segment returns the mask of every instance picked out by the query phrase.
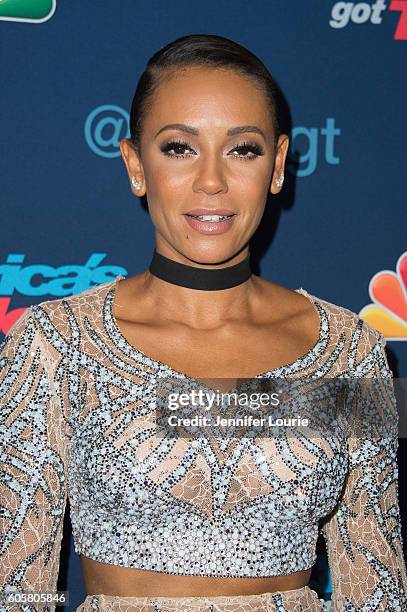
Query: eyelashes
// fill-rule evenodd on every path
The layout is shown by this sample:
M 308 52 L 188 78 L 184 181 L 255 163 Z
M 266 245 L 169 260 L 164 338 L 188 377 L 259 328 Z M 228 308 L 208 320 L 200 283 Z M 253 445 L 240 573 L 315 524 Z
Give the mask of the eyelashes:
M 160 150 L 168 157 L 178 159 L 187 158 L 191 156 L 190 154 L 182 153 L 179 151 L 187 149 L 194 152 L 194 150 L 190 144 L 183 140 L 171 140 L 160 146 Z M 231 155 L 234 157 L 245 160 L 253 160 L 260 156 L 264 155 L 263 149 L 255 142 L 247 142 L 245 141 L 232 149 L 232 152 L 238 152 L 238 155 Z

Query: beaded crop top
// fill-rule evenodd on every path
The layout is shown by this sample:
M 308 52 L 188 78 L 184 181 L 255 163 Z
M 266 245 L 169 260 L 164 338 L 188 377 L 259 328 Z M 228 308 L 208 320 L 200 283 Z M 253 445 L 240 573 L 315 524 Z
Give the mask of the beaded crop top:
M 316 559 L 316 541 L 320 531 L 325 538 L 332 581 L 334 610 L 407 610 L 407 578 L 403 556 L 398 497 L 397 436 L 371 441 L 336 434 L 300 441 L 294 437 L 252 438 L 243 436 L 230 445 L 217 445 L 201 436 L 188 445 L 185 438 L 158 436 L 153 424 L 157 389 L 166 379 L 191 384 L 197 381 L 140 351 L 124 338 L 112 314 L 117 279 L 69 297 L 42 302 L 27 308 L 11 329 L 0 347 L 1 461 L 1 515 L 0 586 L 42 592 L 56 592 L 64 511 L 69 498 L 75 552 L 103 563 L 180 575 L 223 577 L 262 577 L 284 575 L 311 567 Z M 296 289 L 312 302 L 320 317 L 319 338 L 311 350 L 293 362 L 258 375 L 262 378 L 379 377 L 391 379 L 383 336 L 351 311 Z M 394 394 L 385 394 L 385 410 L 397 417 Z

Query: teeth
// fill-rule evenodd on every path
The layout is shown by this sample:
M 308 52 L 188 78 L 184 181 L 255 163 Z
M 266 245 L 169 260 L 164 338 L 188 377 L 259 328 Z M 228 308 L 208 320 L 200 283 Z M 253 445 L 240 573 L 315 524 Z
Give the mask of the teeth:
M 234 215 L 223 215 L 225 216 L 217 215 L 204 215 L 200 216 L 194 215 L 188 215 L 192 217 L 203 221 L 218 222 L 225 219 L 231 218 Z

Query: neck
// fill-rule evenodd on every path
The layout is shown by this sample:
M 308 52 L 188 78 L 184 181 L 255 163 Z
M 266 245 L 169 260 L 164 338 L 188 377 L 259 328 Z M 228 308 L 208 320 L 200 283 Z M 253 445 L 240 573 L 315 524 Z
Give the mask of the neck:
M 248 316 L 252 309 L 257 287 L 256 277 L 250 272 L 247 280 L 226 289 L 199 290 L 163 280 L 147 269 L 144 274 L 142 282 L 141 291 L 145 298 L 149 311 L 157 313 L 157 318 L 170 320 L 195 329 L 214 329 L 227 320 L 242 320 Z M 199 271 L 208 269 L 189 266 Z M 208 271 L 215 272 L 218 270 L 214 269 Z
M 155 248 L 149 268 L 150 273 L 164 281 L 172 284 L 190 289 L 205 291 L 216 291 L 228 289 L 235 287 L 247 281 L 251 276 L 250 255 L 248 254 L 243 260 L 236 264 L 219 268 L 202 267 L 194 265 L 189 265 L 178 262 L 159 253 Z

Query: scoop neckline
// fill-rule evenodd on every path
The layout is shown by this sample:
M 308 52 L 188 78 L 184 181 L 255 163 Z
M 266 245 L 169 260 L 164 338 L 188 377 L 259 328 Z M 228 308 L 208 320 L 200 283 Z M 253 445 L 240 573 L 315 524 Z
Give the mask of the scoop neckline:
M 105 307 L 107 302 L 107 306 L 104 310 L 108 317 L 109 322 L 121 344 L 127 351 L 132 353 L 145 361 L 148 365 L 152 365 L 158 369 L 164 369 L 171 374 L 188 381 L 197 383 L 202 387 L 206 386 L 199 379 L 191 377 L 184 372 L 174 368 L 170 365 L 150 356 L 140 349 L 130 343 L 122 333 L 116 321 L 116 317 L 113 313 L 113 307 L 117 291 L 118 281 L 127 277 L 119 275 L 113 280 L 108 283 L 108 290 L 105 297 Z M 250 379 L 251 380 L 262 378 L 275 377 L 275 373 L 291 371 L 304 362 L 314 353 L 318 355 L 325 341 L 324 328 L 326 320 L 326 314 L 325 310 L 317 298 L 301 287 L 293 290 L 303 295 L 310 301 L 318 315 L 319 319 L 319 334 L 318 338 L 312 347 L 302 355 L 293 361 L 265 371 L 258 374 Z M 228 392 L 236 391 L 239 387 L 230 391 Z

